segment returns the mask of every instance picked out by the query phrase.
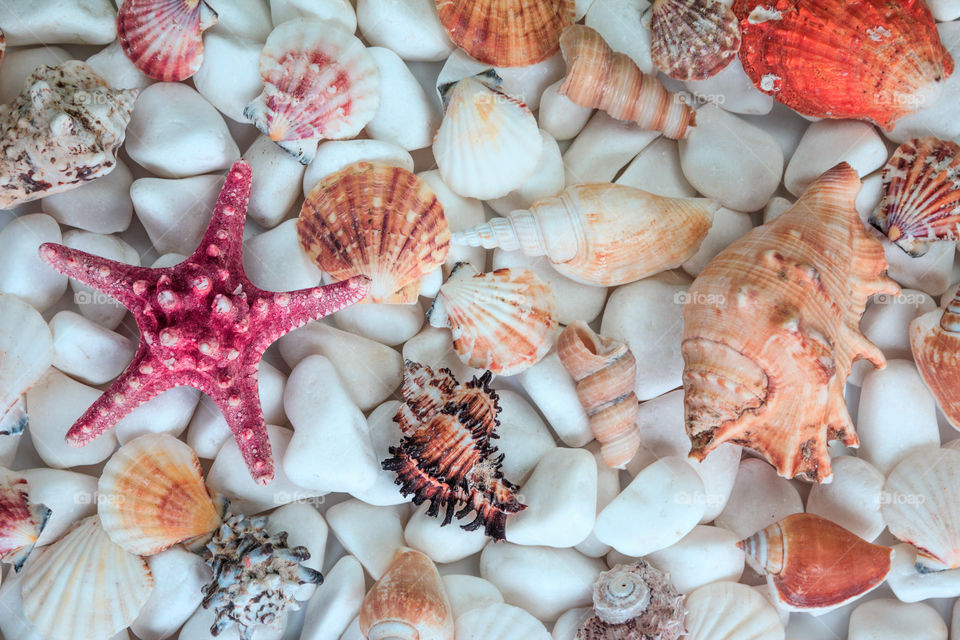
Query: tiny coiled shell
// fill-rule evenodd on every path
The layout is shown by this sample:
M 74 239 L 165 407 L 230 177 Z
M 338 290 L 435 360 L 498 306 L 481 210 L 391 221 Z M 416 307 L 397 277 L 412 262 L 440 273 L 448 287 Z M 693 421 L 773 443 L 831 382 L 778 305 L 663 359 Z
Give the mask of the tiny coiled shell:
M 18 402 L 23 395 L 44 373 L 52 365 L 53 355 L 53 339 L 48 325 L 39 312 L 15 295 L 0 293 L 0 418 L 6 415 Z
M 741 44 L 739 23 L 735 14 L 725 3 L 718 0 L 654 0 L 651 12 L 651 56 L 655 65 L 670 77 L 684 81 L 703 80 L 716 74 L 728 65 L 736 56 Z
M 584 622 L 577 634 L 577 640 L 614 640 L 622 638 L 656 638 L 660 640 L 678 640 L 684 633 L 684 615 L 683 598 L 669 580 L 667 575 L 641 559 L 632 565 L 620 564 L 601 574 L 593 586 L 593 602 L 595 615 Z
M 944 308 L 939 308 L 914 319 L 910 324 L 909 333 L 911 348 L 917 368 L 928 388 L 934 396 L 941 411 L 954 428 L 960 430 L 960 291 L 947 304 Z
M 18 572 L 33 550 L 34 546 L 52 511 L 42 504 L 31 502 L 29 498 L 29 486 L 25 477 L 0 466 L 0 559 L 13 565 Z
M 687 636 L 687 640 L 785 640 L 785 631 L 778 612 L 764 597 L 752 588 L 742 584 L 727 582 L 714 582 L 695 589 L 685 599 Z
M 203 63 L 203 46 L 202 33 L 217 23 L 218 14 L 203 0 L 125 0 L 120 6 L 117 19 L 117 29 L 120 45 L 124 53 L 140 71 L 153 79 L 170 82 L 182 81 L 194 75 Z

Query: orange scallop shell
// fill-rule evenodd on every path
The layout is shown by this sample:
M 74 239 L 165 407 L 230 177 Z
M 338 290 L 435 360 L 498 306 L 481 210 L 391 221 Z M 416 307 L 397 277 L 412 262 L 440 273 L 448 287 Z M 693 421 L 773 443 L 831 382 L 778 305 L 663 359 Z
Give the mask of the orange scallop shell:
M 151 78 L 162 81 L 174 82 L 187 79 L 196 73 L 203 61 L 203 48 L 202 33 L 217 22 L 217 13 L 203 0 L 125 0 L 118 11 L 117 24 L 118 38 L 123 51 L 139 70 Z
M 736 16 L 728 6 L 719 0 L 654 0 L 651 12 L 651 56 L 655 65 L 670 77 L 683 81 L 702 80 L 711 77 L 723 69 L 736 57 L 741 43 L 739 23 Z
M 912 321 L 909 330 L 912 351 L 917 368 L 928 388 L 934 396 L 941 411 L 955 429 L 960 430 L 960 292 L 944 308 L 929 312 Z

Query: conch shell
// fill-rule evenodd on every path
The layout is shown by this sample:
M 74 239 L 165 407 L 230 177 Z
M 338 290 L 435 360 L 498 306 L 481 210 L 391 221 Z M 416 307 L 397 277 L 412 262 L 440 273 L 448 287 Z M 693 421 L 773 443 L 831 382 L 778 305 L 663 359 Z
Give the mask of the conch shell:
M 836 438 L 851 447 L 859 443 L 844 400 L 844 385 L 854 360 L 862 356 L 879 368 L 885 365 L 884 355 L 859 332 L 859 322 L 868 298 L 875 293 L 897 294 L 900 288 L 885 275 L 887 265 L 881 244 L 869 235 L 853 206 L 861 184 L 856 171 L 843 162 L 817 178 L 793 206 L 769 224 L 753 229 L 714 258 L 692 284 L 683 317 L 683 342 L 686 430 L 693 443 L 691 455 L 700 460 L 725 441 L 754 449 L 775 466 L 780 475 L 824 482 L 832 476 L 826 441 Z
M 909 333 L 911 348 L 918 371 L 935 398 L 943 414 L 954 428 L 960 430 L 960 290 L 945 307 L 934 310 L 914 319 L 910 324 Z
M 651 11 L 651 56 L 655 65 L 670 77 L 684 81 L 703 80 L 714 75 L 723 69 L 736 57 L 741 43 L 739 23 L 731 9 L 722 0 L 654 0 Z
M 194 75 L 203 63 L 203 46 L 202 33 L 217 23 L 218 14 L 203 0 L 124 0 L 118 11 L 117 28 L 120 45 L 124 53 L 140 71 L 153 79 L 170 82 L 182 81 Z
M 627 186 L 608 183 L 571 185 L 558 195 L 537 201 L 526 210 L 517 210 L 470 229 L 453 233 L 452 244 L 521 251 L 528 256 L 545 255 L 560 273 L 578 282 L 601 286 L 614 286 L 628 283 L 677 267 L 696 253 L 711 227 L 714 213 L 719 207 L 718 202 L 703 198 L 672 198 L 660 196 Z

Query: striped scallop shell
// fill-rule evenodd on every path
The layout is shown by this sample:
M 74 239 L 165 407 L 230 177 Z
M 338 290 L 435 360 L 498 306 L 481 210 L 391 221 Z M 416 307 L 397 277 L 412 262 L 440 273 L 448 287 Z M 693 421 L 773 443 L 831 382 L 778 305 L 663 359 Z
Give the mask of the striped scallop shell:
M 929 312 L 916 318 L 910 323 L 909 332 L 912 353 L 919 373 L 936 400 L 937 404 L 944 416 L 955 429 L 960 430 L 960 291 L 954 297 L 944 294 L 943 307 Z
M 217 22 L 217 13 L 203 0 L 124 0 L 118 12 L 117 28 L 120 45 L 125 54 L 141 72 L 156 80 L 174 82 L 184 80 L 195 74 L 203 62 L 203 48 L 202 33 Z
M 443 286 L 428 314 L 429 321 L 434 326 L 451 328 L 454 348 L 462 362 L 471 367 L 489 370 L 500 375 L 513 375 L 528 368 L 543 358 L 551 349 L 558 324 L 555 298 L 549 286 L 528 269 L 503 269 L 481 274 L 469 263 L 459 263 Z
M 472 608 L 461 614 L 456 620 L 456 640 L 551 640 L 551 636 L 542 622 L 523 609 L 504 603 L 495 603 Z
M 295 19 L 282 24 L 271 32 L 261 53 L 260 72 L 264 82 L 264 91 L 244 108 L 244 115 L 263 133 L 304 164 L 310 163 L 320 139 L 345 139 L 355 137 L 375 115 L 379 105 L 380 75 L 375 62 L 360 40 L 338 24 L 321 20 Z
M 50 640 L 106 640 L 133 623 L 153 589 L 153 578 L 146 562 L 141 558 L 122 549 L 112 542 L 101 526 L 99 517 L 95 515 L 87 518 L 60 540 L 46 547 L 28 564 L 22 584 L 23 608 L 26 617 L 44 637 Z
M 133 440 L 119 448 L 105 466 L 98 484 L 100 519 L 111 540 L 125 550 L 140 555 L 155 554 L 179 542 L 211 532 L 221 525 L 221 507 L 213 501 L 203 481 L 199 460 L 190 447 L 169 434 L 147 434 Z
M 5 468 L 0 467 L 0 559 L 11 563 L 18 572 L 30 554 L 52 511 L 42 504 L 32 503 L 29 498 L 29 486 L 25 478 Z
M 697 588 L 686 597 L 685 606 L 687 611 L 686 622 L 688 640 L 784 640 L 785 631 L 779 615 L 772 605 L 761 595 L 751 587 L 733 582 L 715 582 Z
M 52 365 L 53 351 L 53 340 L 49 327 L 39 312 L 18 297 L 10 294 L 0 294 L 0 418 L 6 415 L 18 402 L 22 396 L 43 374 Z
M 528 66 L 541 61 L 557 51 L 560 34 L 565 27 L 575 22 L 575 2 L 571 0 L 436 0 L 439 17 L 453 41 L 475 59 L 487 64 L 500 67 Z
M 882 174 L 884 196 L 869 221 L 910 255 L 920 256 L 926 253 L 929 243 L 938 240 L 960 240 L 960 144 L 931 137 L 908 140 L 899 146 L 884 168 Z
M 731 9 L 719 0 L 655 0 L 652 9 L 650 26 L 652 33 L 651 54 L 654 64 L 672 78 L 684 81 L 703 80 L 716 74 L 728 65 L 737 55 L 741 41 L 738 21 Z
M 371 278 L 368 301 L 380 303 L 413 303 L 417 301 L 421 278 L 443 264 L 449 250 L 450 232 L 442 206 L 429 186 L 418 177 L 405 169 L 388 165 L 359 162 L 325 178 L 312 189 L 302 207 L 297 227 L 301 246 L 322 270 L 338 282 L 360 274 Z

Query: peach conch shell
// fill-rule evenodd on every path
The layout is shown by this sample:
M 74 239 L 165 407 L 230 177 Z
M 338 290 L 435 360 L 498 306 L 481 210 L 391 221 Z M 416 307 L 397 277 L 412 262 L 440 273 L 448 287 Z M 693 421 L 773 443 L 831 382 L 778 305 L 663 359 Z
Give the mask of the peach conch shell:
M 718 203 L 706 198 L 672 198 L 660 196 L 627 186 L 608 183 L 571 185 L 558 195 L 537 201 L 526 210 L 516 210 L 502 218 L 496 218 L 470 229 L 453 233 L 452 244 L 521 251 L 528 256 L 546 255 L 558 272 L 578 282 L 601 286 L 614 286 L 631 282 L 677 267 L 697 252 L 711 226 Z
M 695 125 L 695 111 L 678 96 L 668 91 L 654 76 L 643 73 L 627 55 L 613 51 L 597 31 L 582 25 L 573 25 L 565 29 L 560 39 L 561 52 L 567 65 L 567 74 L 558 92 L 581 106 L 600 109 L 619 120 L 632 122 L 644 129 L 659 131 L 665 136 L 674 139 L 682 139 L 687 136 L 689 128 Z
M 117 27 L 119 42 L 124 53 L 138 69 L 151 78 L 162 81 L 175 82 L 184 80 L 194 75 L 203 63 L 203 32 L 217 23 L 218 14 L 203 0 L 125 0 L 118 10 Z
M 451 605 L 436 567 L 430 558 L 421 552 L 407 548 L 401 548 L 384 574 L 371 588 L 364 598 L 359 613 L 359 625 L 364 637 L 370 640 L 454 640 L 454 619 Z
M 640 437 L 636 422 L 639 411 L 639 403 L 634 391 L 637 366 L 634 356 L 625 343 L 599 336 L 583 321 L 575 321 L 566 327 L 559 336 L 557 350 L 561 362 L 576 382 L 577 397 L 587 413 L 594 436 L 601 443 L 600 456 L 609 467 L 623 468 L 640 447 Z
M 820 611 L 836 607 L 853 600 L 875 588 L 883 582 L 890 570 L 893 552 L 891 548 L 870 543 L 825 518 L 807 513 L 796 513 L 737 543 L 745 551 L 747 564 L 762 575 L 766 575 L 773 594 L 782 607 L 792 611 Z
M 693 443 L 691 455 L 700 460 L 725 441 L 756 450 L 775 466 L 780 476 L 823 482 L 832 476 L 826 441 L 837 438 L 850 447 L 859 443 L 844 400 L 844 385 L 854 360 L 862 356 L 878 367 L 886 365 L 882 353 L 859 332 L 859 322 L 869 296 L 878 293 L 898 294 L 900 288 L 884 275 L 887 267 L 882 245 L 868 234 L 853 204 L 861 185 L 855 170 L 843 162 L 818 177 L 790 209 L 770 223 L 748 232 L 713 259 L 692 284 L 683 317 L 684 390 L 686 430 Z
M 114 90 L 84 62 L 70 60 L 55 67 L 39 66 L 25 81 L 23 91 L 9 104 L 0 107 L 0 210 L 78 187 L 86 182 L 110 173 L 116 165 L 116 154 L 122 144 L 138 90 Z
M 934 396 L 941 411 L 954 428 L 960 430 L 960 290 L 945 307 L 927 313 L 913 320 L 908 328 L 912 352 L 917 368 L 927 386 Z
M 739 55 L 747 74 L 758 88 L 803 115 L 823 118 L 867 120 L 891 130 L 897 119 L 935 101 L 941 92 L 943 83 L 953 70 L 953 60 L 941 43 L 933 18 L 926 4 L 918 0 L 737 0 L 732 7 L 740 21 L 742 43 Z

